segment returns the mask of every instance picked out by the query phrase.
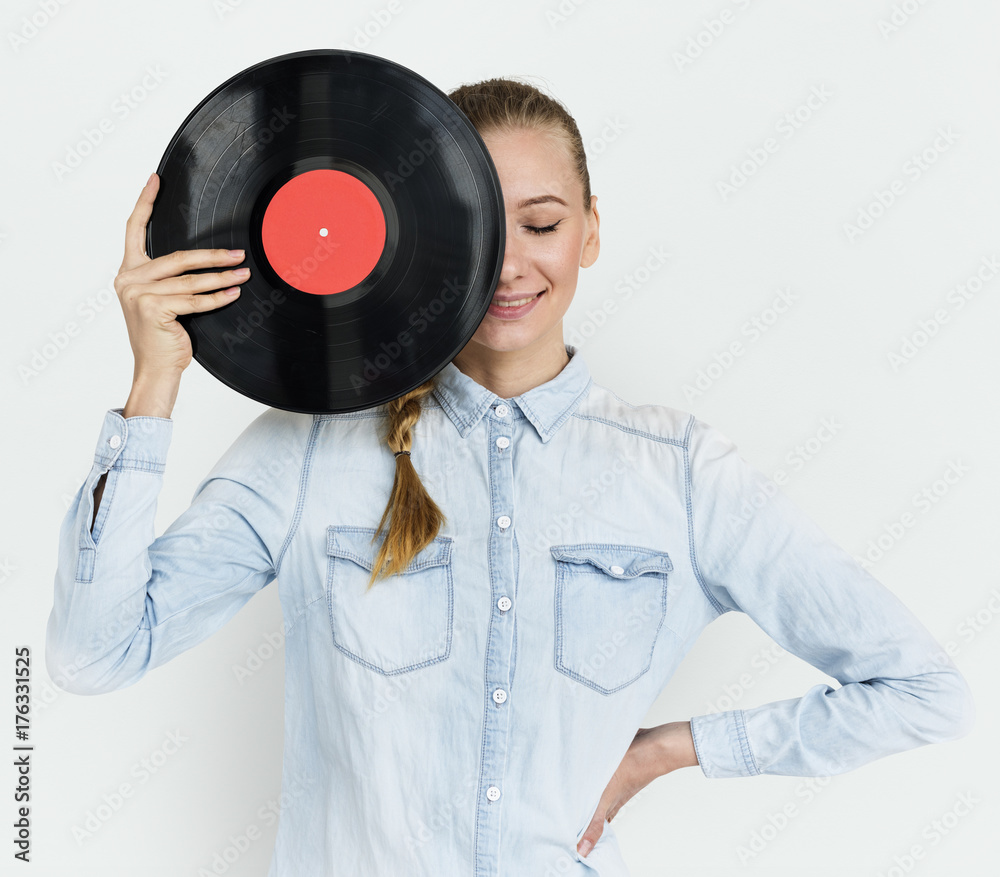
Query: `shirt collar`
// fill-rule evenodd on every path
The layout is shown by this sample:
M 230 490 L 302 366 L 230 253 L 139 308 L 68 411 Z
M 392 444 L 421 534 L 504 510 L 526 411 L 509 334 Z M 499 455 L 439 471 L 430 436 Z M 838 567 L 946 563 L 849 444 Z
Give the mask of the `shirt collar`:
M 547 382 L 504 402 L 519 409 L 532 424 L 543 442 L 547 442 L 571 414 L 589 390 L 592 378 L 588 368 L 574 346 L 564 345 L 570 360 L 560 373 Z M 500 401 L 500 397 L 460 371 L 453 362 L 449 362 L 436 376 L 434 394 L 462 437 L 466 438 L 491 406 Z

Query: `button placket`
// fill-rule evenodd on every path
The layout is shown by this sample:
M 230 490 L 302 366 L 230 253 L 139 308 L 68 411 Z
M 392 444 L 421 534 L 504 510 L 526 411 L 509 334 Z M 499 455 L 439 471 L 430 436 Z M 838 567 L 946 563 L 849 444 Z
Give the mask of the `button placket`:
M 492 525 L 488 540 L 488 564 L 492 604 L 498 611 L 490 611 L 486 638 L 486 713 L 483 732 L 479 782 L 481 799 L 476 814 L 475 872 L 483 874 L 496 873 L 500 855 L 501 809 L 499 802 L 507 767 L 510 717 L 509 690 L 514 671 L 514 618 L 508 613 L 516 596 L 516 575 L 513 518 L 517 511 L 513 508 L 514 488 L 512 449 L 516 413 L 510 405 L 500 402 L 492 409 L 492 416 L 484 418 Z

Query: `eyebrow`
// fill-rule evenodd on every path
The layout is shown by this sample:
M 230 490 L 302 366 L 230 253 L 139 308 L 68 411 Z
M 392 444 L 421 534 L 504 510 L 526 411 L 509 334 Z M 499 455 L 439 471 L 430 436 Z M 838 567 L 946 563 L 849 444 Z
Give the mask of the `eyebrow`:
M 519 209 L 524 209 L 539 204 L 551 202 L 556 202 L 564 206 L 568 206 L 564 200 L 554 195 L 549 194 L 534 197 L 522 201 L 517 205 Z

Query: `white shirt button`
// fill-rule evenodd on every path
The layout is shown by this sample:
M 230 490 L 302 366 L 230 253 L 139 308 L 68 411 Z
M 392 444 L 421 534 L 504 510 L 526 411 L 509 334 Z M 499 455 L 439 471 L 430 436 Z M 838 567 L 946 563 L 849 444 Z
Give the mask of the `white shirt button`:
M 502 689 L 498 689 L 493 692 L 493 699 L 497 704 L 501 704 L 505 702 L 507 698 L 507 693 Z
M 622 567 L 614 564 L 611 568 L 611 572 L 616 575 L 621 575 L 624 571 Z
M 512 603 L 508 596 L 502 596 L 497 602 L 497 606 L 501 612 L 507 612 L 511 607 Z
M 504 417 L 509 413 L 509 408 L 504 404 L 500 404 L 495 408 L 496 414 L 500 417 Z
M 501 529 L 505 529 L 509 527 L 511 523 L 511 518 L 505 515 L 497 518 L 497 524 Z
M 109 438 L 108 443 L 112 449 L 117 449 L 121 445 L 122 441 L 121 437 L 118 435 L 114 435 Z
M 501 436 L 496 441 L 496 446 L 502 450 L 506 448 L 510 445 L 510 441 L 507 437 Z
M 495 801 L 499 799 L 500 795 L 500 791 L 498 787 L 494 786 L 490 786 L 487 790 L 486 794 L 488 799 L 491 801 Z

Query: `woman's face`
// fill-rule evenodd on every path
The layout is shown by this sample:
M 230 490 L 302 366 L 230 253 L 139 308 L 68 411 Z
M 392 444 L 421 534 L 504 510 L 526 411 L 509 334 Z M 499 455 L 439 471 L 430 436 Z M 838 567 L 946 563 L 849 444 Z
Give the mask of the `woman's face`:
M 591 196 L 591 212 L 584 211 L 582 184 L 573 168 L 568 147 L 554 135 L 529 129 L 508 133 L 488 132 L 482 136 L 497 169 L 504 200 L 506 219 L 506 243 L 501 273 L 491 306 L 463 353 L 474 353 L 477 344 L 495 351 L 541 352 L 552 346 L 563 352 L 562 319 L 571 302 L 577 286 L 579 267 L 590 267 L 599 253 L 599 218 L 596 207 L 597 196 Z M 532 299 L 520 307 L 500 306 L 498 300 Z

